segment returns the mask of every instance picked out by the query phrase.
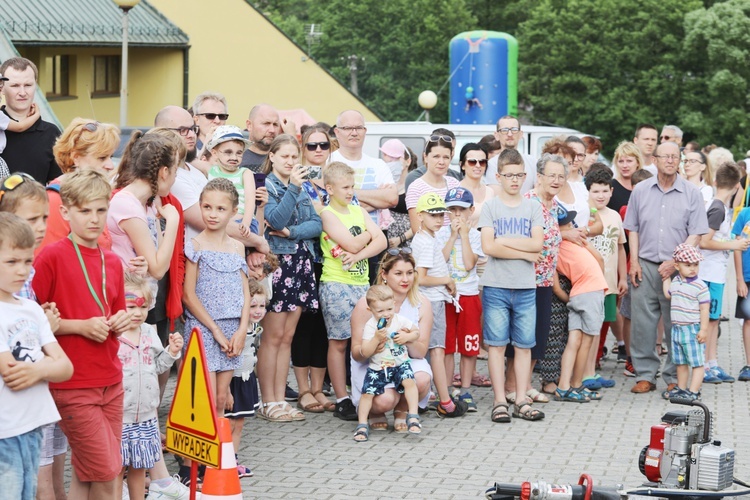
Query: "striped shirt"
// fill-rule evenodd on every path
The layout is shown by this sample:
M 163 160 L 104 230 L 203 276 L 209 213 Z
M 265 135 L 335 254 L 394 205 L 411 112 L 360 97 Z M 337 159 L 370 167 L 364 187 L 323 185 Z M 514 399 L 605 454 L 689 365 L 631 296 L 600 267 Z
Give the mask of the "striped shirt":
M 678 274 L 672 281 L 669 290 L 671 298 L 671 323 L 679 325 L 696 324 L 700 324 L 700 304 L 710 303 L 710 295 L 707 285 L 701 280 L 697 278 L 692 278 L 684 279 Z

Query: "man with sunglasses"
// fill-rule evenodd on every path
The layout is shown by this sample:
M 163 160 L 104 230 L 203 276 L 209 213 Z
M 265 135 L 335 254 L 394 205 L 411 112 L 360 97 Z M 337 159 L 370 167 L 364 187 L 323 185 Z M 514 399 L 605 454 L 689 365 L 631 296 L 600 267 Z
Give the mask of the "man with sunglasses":
M 436 142 L 440 140 L 454 144 L 453 153 L 455 153 L 455 142 L 456 144 L 455 134 L 450 130 L 443 128 L 437 128 L 431 132 L 428 142 Z M 411 183 L 423 176 L 427 171 L 427 167 L 423 164 L 416 169 L 410 172 L 407 176 L 405 182 L 405 189 L 407 192 Z M 460 172 L 450 168 L 448 168 L 446 176 L 447 175 L 460 181 L 462 180 L 462 176 Z
M 509 149 L 518 150 L 518 146 L 523 136 L 520 121 L 515 117 L 507 115 L 500 118 L 496 125 L 496 131 L 494 135 L 501 145 L 500 153 Z M 536 178 L 536 159 L 529 155 L 519 150 L 524 161 L 526 176 L 521 188 L 521 196 L 534 187 L 534 181 Z M 498 154 L 488 160 L 488 165 L 485 174 L 485 182 L 488 184 L 498 184 L 497 177 Z
M 272 142 L 282 131 L 281 121 L 277 110 L 273 107 L 267 104 L 259 104 L 252 108 L 246 121 L 246 127 L 249 139 L 252 143 L 250 147 L 246 149 L 243 155 L 241 163 L 241 167 L 248 168 L 254 172 L 259 173 L 260 169 L 268 154 Z M 292 130 L 290 134 L 294 135 L 297 130 Z
M 678 146 L 682 146 L 683 133 L 681 129 L 675 125 L 665 125 L 662 130 L 660 137 L 660 143 L 671 142 L 678 144 Z
M 222 94 L 211 92 L 204 92 L 196 97 L 193 106 L 193 118 L 196 126 L 198 127 L 196 145 L 198 151 L 202 150 L 204 145 L 207 141 L 207 137 L 211 135 L 216 128 L 222 125 L 225 125 L 229 116 L 226 98 Z
M 44 185 L 63 174 L 54 158 L 52 148 L 61 131 L 55 125 L 39 118 L 32 126 L 23 132 L 6 131 L 7 143 L 1 157 L 7 164 L 10 172 L 19 171 L 27 173 Z M 20 121 L 32 114 L 32 107 L 38 79 L 38 70 L 32 61 L 19 57 L 6 59 L 0 67 L 0 73 L 9 80 L 2 86 L 2 93 L 5 97 L 6 103 L 0 110 L 12 120 Z

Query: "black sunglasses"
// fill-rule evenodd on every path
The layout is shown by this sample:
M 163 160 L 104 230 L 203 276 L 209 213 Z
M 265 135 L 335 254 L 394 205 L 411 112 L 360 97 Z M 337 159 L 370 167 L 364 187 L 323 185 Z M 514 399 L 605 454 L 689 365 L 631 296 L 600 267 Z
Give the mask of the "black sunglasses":
M 306 149 L 311 152 L 312 152 L 316 151 L 319 146 L 322 151 L 326 151 L 330 149 L 330 142 L 326 141 L 322 142 L 309 142 L 305 144 Z
M 217 117 L 221 120 L 224 121 L 228 119 L 229 115 L 230 114 L 224 113 L 199 113 L 196 115 L 200 116 L 204 116 L 207 119 L 211 121 L 215 120 Z

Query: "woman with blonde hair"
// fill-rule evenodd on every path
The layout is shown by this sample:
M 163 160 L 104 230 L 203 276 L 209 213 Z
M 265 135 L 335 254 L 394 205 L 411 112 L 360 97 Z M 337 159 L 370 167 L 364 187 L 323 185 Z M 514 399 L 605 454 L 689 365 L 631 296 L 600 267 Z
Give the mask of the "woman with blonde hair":
M 615 151 L 612 163 L 614 172 L 613 187 L 613 193 L 610 201 L 608 207 L 619 213 L 621 208 L 627 205 L 633 188 L 631 177 L 634 172 L 644 167 L 644 160 L 639 147 L 632 142 L 624 141 L 620 143 Z
M 704 199 L 704 203 L 708 206 L 714 197 L 713 172 L 711 157 L 716 155 L 711 154 L 707 155 L 700 151 L 688 151 L 684 153 L 683 162 L 683 168 L 686 180 L 698 187 Z M 728 160 L 731 162 L 731 152 Z M 719 165 L 724 164 L 723 160 Z M 713 151 L 719 151 L 720 148 Z
M 115 168 L 112 158 L 120 142 L 120 130 L 114 125 L 89 119 L 78 117 L 73 119 L 57 139 L 53 148 L 53 153 L 56 161 L 62 171 L 63 175 L 51 181 L 47 188 L 47 192 L 49 203 L 49 215 L 45 238 L 35 253 L 37 256 L 43 247 L 67 237 L 70 231 L 69 223 L 62 218 L 59 208 L 61 204 L 59 190 L 67 175 L 79 168 L 84 169 L 96 169 L 111 178 Z M 106 227 L 99 239 L 99 243 L 102 248 L 111 249 L 112 240 Z

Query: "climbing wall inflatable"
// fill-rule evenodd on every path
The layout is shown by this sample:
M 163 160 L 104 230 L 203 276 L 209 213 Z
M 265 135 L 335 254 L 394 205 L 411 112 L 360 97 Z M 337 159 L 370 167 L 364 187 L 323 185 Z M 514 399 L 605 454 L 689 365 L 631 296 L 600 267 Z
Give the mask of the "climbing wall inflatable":
M 495 124 L 498 119 L 505 115 L 517 115 L 517 76 L 518 44 L 515 38 L 505 33 L 489 31 L 471 31 L 456 35 L 450 42 L 450 91 L 449 122 L 455 124 Z

